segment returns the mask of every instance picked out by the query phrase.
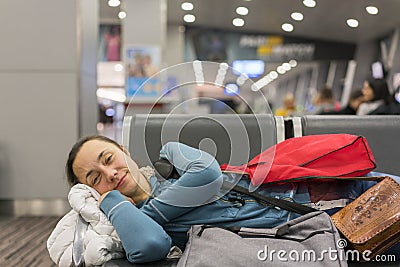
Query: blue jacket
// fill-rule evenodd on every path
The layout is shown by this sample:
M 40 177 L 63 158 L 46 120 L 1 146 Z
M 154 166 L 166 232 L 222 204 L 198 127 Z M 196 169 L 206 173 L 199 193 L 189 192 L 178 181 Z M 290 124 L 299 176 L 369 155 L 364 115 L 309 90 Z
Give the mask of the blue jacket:
M 239 226 L 259 228 L 265 228 L 274 227 L 300 215 L 276 207 L 258 203 L 251 197 L 232 191 L 225 192 L 221 187 L 224 179 L 230 180 L 244 187 L 249 187 L 250 181 L 237 175 L 221 173 L 219 165 L 215 158 L 207 153 L 180 143 L 171 142 L 164 145 L 160 153 L 160 157 L 167 159 L 173 164 L 181 176 L 178 180 L 157 181 L 156 176 L 150 179 L 152 190 L 151 197 L 135 206 L 126 200 L 122 194 L 115 190 L 110 192 L 102 201 L 100 207 L 107 216 L 115 228 L 123 244 L 128 260 L 136 263 L 153 261 L 163 259 L 168 253 L 172 245 L 177 245 L 183 249 L 187 239 L 186 233 L 191 225 L 202 224 L 221 226 Z M 256 191 L 266 196 L 293 200 L 299 203 L 310 203 L 310 197 L 306 185 L 302 183 L 296 184 L 289 183 L 281 185 L 262 185 Z M 354 198 L 370 187 L 373 183 L 358 184 L 350 188 L 347 195 Z

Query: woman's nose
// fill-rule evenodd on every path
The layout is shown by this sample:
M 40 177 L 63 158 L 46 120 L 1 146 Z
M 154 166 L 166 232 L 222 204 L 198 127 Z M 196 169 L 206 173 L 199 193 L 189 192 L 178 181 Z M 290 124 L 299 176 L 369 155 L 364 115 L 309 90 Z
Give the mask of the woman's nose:
M 117 177 L 118 171 L 116 169 L 112 168 L 108 168 L 104 171 L 106 171 L 106 176 L 108 181 L 113 182 L 116 177 Z

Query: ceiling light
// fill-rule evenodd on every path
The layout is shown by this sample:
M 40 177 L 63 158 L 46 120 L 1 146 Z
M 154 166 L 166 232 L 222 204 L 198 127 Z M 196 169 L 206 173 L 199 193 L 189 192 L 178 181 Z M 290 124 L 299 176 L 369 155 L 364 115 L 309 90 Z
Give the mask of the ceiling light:
M 102 88 L 98 88 L 96 92 L 97 97 L 111 100 L 119 102 L 125 102 L 126 100 L 125 91 L 121 89 L 114 89 Z
M 114 69 L 115 71 L 120 72 L 124 69 L 123 65 L 119 63 L 117 63 L 116 65 L 115 63 Z
M 183 2 L 181 6 L 182 10 L 188 11 L 193 10 L 194 6 L 192 3 L 188 2 Z
M 348 19 L 347 22 L 348 26 L 353 27 L 351 28 L 355 28 L 359 26 L 359 22 L 355 19 Z
M 282 29 L 283 30 L 287 32 L 292 32 L 294 29 L 293 25 L 289 23 L 285 23 L 281 25 Z
M 124 19 L 126 16 L 127 15 L 125 11 L 120 11 L 118 14 L 119 19 Z
M 256 83 L 255 83 L 251 85 L 251 90 L 256 92 L 257 91 L 261 89 L 257 86 L 257 84 Z
M 312 8 L 316 6 L 316 2 L 313 0 L 303 0 L 303 4 L 307 7 L 308 7 Z
M 244 26 L 245 21 L 241 18 L 235 18 L 234 20 L 233 18 L 232 24 L 237 27 L 241 27 Z
M 272 79 L 274 79 L 278 78 L 278 73 L 276 71 L 272 71 L 269 73 L 269 77 Z
M 374 15 L 378 14 L 378 8 L 374 6 L 368 6 L 367 5 L 366 10 L 369 14 Z
M 240 90 L 238 85 L 233 83 L 229 83 L 231 84 L 226 84 L 225 88 L 227 89 L 225 91 L 229 94 L 238 94 Z
M 117 7 L 121 4 L 120 0 L 109 0 L 108 3 L 109 6 L 112 7 Z
M 294 12 L 291 14 L 291 18 L 297 21 L 302 21 L 304 16 L 303 15 L 302 13 L 298 12 Z
M 184 19 L 185 22 L 191 23 L 195 21 L 195 16 L 191 14 L 186 14 L 183 19 Z
M 279 66 L 277 67 L 277 71 L 279 74 L 283 74 L 287 72 L 286 71 L 283 67 L 284 66 Z
M 282 66 L 286 71 L 288 71 L 293 67 L 289 64 L 291 63 L 283 63 Z
M 243 73 L 237 78 L 236 83 L 240 86 L 241 86 L 245 83 L 248 78 L 246 74 L 244 73 Z
M 238 15 L 243 15 L 243 16 L 248 14 L 249 10 L 248 12 L 248 8 L 240 6 L 241 7 L 237 7 L 236 12 Z
M 293 59 L 289 61 L 290 66 L 292 67 L 296 67 L 297 65 L 297 61 Z

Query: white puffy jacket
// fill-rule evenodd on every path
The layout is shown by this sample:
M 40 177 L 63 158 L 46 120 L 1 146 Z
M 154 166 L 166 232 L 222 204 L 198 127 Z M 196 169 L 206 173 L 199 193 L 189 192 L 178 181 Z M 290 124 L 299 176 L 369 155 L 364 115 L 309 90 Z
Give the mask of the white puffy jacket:
M 84 238 L 85 251 L 84 256 L 86 266 L 102 265 L 103 263 L 112 259 L 120 258 L 124 257 L 124 251 L 120 240 L 114 228 L 104 214 L 99 208 L 97 202 L 100 196 L 96 190 L 84 184 L 77 184 L 71 188 L 68 197 L 72 210 L 65 215 L 57 224 L 47 241 L 47 246 L 51 259 L 60 267 L 64 266 L 69 267 L 72 262 L 72 250 L 76 223 L 79 214 L 90 224 Z

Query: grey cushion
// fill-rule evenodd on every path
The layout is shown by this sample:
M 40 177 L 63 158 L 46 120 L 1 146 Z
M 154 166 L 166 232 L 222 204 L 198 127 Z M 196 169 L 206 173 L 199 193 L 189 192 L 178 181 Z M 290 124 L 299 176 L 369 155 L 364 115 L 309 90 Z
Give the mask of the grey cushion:
M 400 134 L 400 116 L 392 115 L 383 116 L 379 115 L 372 116 L 372 115 L 365 116 L 349 115 L 308 115 L 302 117 L 302 125 L 303 135 L 338 133 L 345 133 L 364 136 L 366 138 L 375 158 L 377 165 L 377 169 L 375 170 L 393 174 L 400 175 L 400 164 L 398 164 L 400 156 L 400 144 L 399 140 Z
M 206 151 L 215 156 L 220 164 L 227 163 L 234 165 L 239 165 L 247 162 L 252 158 L 270 146 L 276 144 L 276 129 L 273 115 L 269 115 L 265 114 L 261 115 L 243 114 L 239 115 L 227 114 L 198 115 L 166 114 L 141 114 L 132 116 L 130 121 L 125 120 L 123 136 L 124 144 L 128 146 L 132 157 L 138 164 L 139 166 L 150 165 L 159 158 L 159 152 L 162 145 L 170 141 L 178 141 L 186 144 Z

